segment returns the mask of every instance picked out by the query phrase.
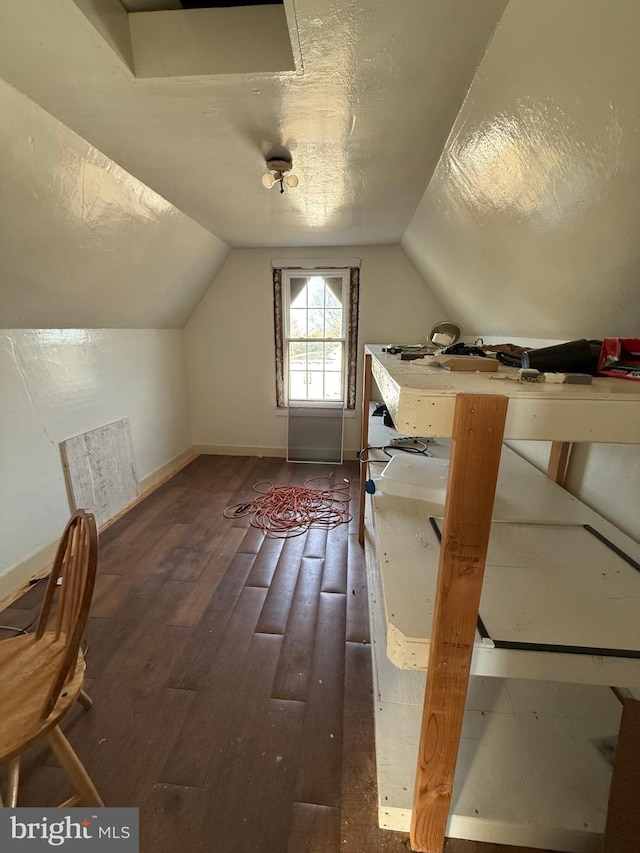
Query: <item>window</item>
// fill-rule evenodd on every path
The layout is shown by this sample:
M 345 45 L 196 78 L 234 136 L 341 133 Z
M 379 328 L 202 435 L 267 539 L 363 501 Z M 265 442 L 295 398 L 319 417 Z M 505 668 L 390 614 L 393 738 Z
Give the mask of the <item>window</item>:
M 284 272 L 285 315 L 284 319 L 285 339 L 285 374 L 287 378 L 286 396 L 289 401 L 344 402 L 344 375 L 346 328 L 346 273 L 325 274 L 320 271 L 305 275 Z
M 355 391 L 359 269 L 274 269 L 274 297 L 276 340 L 276 379 L 277 405 L 283 407 L 292 402 L 310 404 L 331 404 L 342 403 L 345 408 L 355 408 Z

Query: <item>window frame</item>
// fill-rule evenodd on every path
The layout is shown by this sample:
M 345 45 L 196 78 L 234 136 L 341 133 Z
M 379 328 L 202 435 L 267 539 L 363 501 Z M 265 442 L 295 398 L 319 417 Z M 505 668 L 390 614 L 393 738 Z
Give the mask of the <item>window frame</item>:
M 303 270 L 288 269 L 283 271 L 283 347 L 285 387 L 285 405 L 293 404 L 297 407 L 305 407 L 328 406 L 345 408 L 347 376 L 347 349 L 349 310 L 349 275 L 347 269 L 325 269 Z M 340 278 L 342 282 L 341 292 L 342 320 L 340 337 L 300 337 L 292 335 L 290 327 L 291 291 L 291 280 L 299 278 L 310 279 L 315 277 L 330 278 Z M 295 342 L 340 343 L 342 348 L 341 381 L 340 399 L 302 399 L 290 397 L 291 381 L 289 360 L 290 344 Z
M 331 340 L 342 340 L 344 349 L 343 380 L 342 401 L 318 400 L 292 400 L 291 404 L 297 406 L 322 407 L 340 407 L 346 410 L 356 410 L 357 347 L 358 333 L 360 267 L 342 265 L 341 266 L 311 267 L 312 266 L 273 267 L 274 317 L 275 368 L 276 376 L 276 408 L 283 411 L 289 408 L 288 391 L 289 380 L 288 373 L 288 338 L 287 334 L 288 320 L 287 313 L 290 291 L 288 283 L 291 278 L 320 276 L 335 277 L 343 275 L 343 330 L 344 338 Z

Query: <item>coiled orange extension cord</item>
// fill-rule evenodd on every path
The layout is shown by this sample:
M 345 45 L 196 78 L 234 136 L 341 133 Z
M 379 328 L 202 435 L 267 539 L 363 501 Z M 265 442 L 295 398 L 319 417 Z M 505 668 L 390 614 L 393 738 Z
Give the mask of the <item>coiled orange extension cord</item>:
M 352 517 L 348 510 L 350 500 L 348 479 L 338 484 L 333 484 L 333 474 L 328 477 L 316 477 L 305 480 L 303 486 L 289 485 L 276 485 L 269 481 L 261 481 L 253 485 L 253 489 L 260 496 L 249 502 L 234 504 L 224 509 L 224 516 L 228 518 L 251 516 L 251 526 L 264 530 L 270 538 L 291 538 L 302 534 L 311 528 L 331 528 L 350 521 Z M 325 479 L 329 483 L 323 487 L 310 487 L 311 483 Z

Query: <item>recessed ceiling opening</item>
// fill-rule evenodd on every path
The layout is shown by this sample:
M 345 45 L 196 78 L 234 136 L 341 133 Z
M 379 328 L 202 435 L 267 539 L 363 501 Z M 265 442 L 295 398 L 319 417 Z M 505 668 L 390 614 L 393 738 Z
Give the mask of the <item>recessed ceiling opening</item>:
M 130 13 L 202 8 L 227 8 L 257 5 L 283 5 L 284 0 L 119 0 L 126 11 Z
M 292 0 L 138 0 L 111 0 L 98 4 L 93 0 L 73 0 L 112 49 L 129 67 L 137 78 L 167 78 L 237 74 L 277 74 L 301 70 L 299 42 Z

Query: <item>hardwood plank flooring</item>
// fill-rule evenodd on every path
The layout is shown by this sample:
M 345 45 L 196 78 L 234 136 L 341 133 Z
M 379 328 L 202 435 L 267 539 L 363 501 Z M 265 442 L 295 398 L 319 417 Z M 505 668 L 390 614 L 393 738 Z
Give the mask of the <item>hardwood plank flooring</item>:
M 357 539 L 358 467 L 350 461 L 341 466 L 293 465 L 280 459 L 200 456 L 102 533 L 98 581 L 87 631 L 88 686 L 95 703 L 91 711 L 75 708 L 63 725 L 107 805 L 140 806 L 142 853 L 212 853 L 398 853 L 409 850 L 407 836 L 378 829 L 372 705 L 372 677 L 364 560 Z M 224 519 L 223 507 L 253 499 L 252 484 L 262 481 L 300 485 L 308 478 L 324 477 L 331 470 L 335 482 L 350 479 L 354 520 L 333 530 L 313 530 L 289 540 L 269 539 L 245 518 Z M 37 746 L 25 757 L 20 805 L 51 805 L 67 796 L 66 779 L 45 747 Z M 0 624 L 26 627 L 36 620 L 46 584 L 40 582 L 0 615 Z M 507 853 L 511 848 L 448 840 L 446 853 Z
M 323 562 L 316 558 L 302 557 L 301 566 L 285 631 L 282 651 L 275 677 L 272 695 L 276 698 L 305 701 L 307 697 L 307 688 L 310 671 L 309 662 L 312 656 L 315 640 L 315 627 L 320 596 Z
M 257 626 L 256 630 L 263 633 L 275 633 L 284 635 L 298 579 L 305 542 L 302 536 L 286 540 L 280 553 L 275 570 Z

